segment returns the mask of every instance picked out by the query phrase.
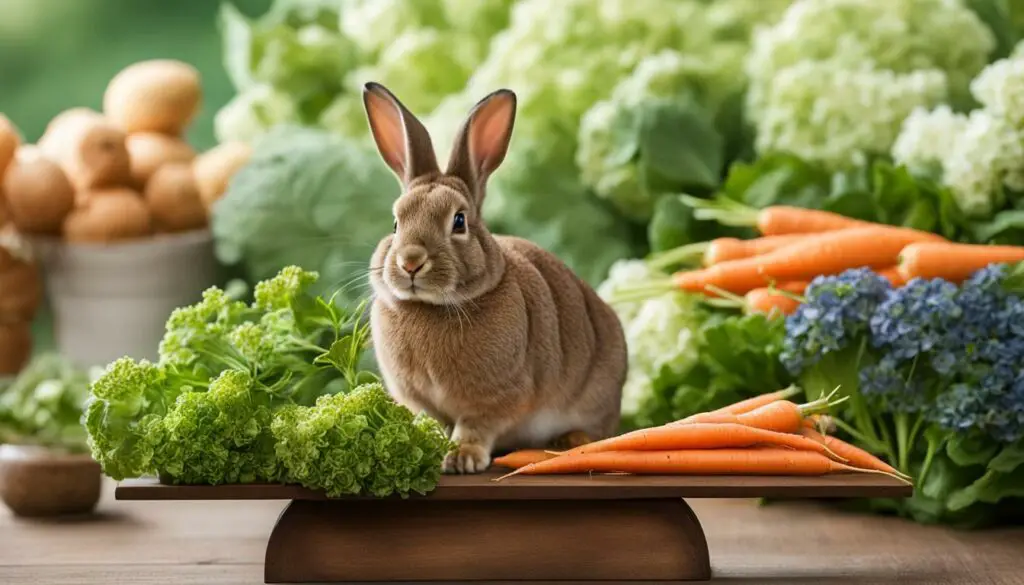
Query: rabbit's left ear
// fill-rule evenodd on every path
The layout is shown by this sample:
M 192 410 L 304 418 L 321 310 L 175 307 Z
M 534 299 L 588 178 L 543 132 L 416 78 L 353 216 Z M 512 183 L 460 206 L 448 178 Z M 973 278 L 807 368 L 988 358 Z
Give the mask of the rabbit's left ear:
M 370 82 L 364 86 L 363 99 L 371 132 L 383 159 L 399 178 L 406 187 L 416 178 L 440 172 L 429 134 L 423 124 L 385 87 L 375 82 Z
M 475 105 L 456 137 L 448 164 L 447 174 L 459 177 L 469 186 L 478 199 L 477 206 L 481 205 L 485 181 L 499 166 L 505 158 L 509 145 L 514 124 L 517 103 L 515 94 L 511 90 L 501 89 L 490 94 Z

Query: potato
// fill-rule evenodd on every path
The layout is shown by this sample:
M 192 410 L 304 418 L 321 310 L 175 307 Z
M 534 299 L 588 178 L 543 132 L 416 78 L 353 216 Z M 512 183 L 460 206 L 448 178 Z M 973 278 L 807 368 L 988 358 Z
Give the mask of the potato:
M 180 139 L 162 134 L 149 132 L 129 135 L 126 142 L 131 164 L 131 171 L 134 184 L 138 189 L 143 189 L 154 172 L 162 165 L 174 162 L 188 162 L 195 158 L 196 153 L 189 145 Z
M 17 374 L 29 361 L 33 347 L 30 323 L 25 321 L 10 323 L 0 323 L 0 375 L 10 375 Z
M 15 259 L 0 271 L 0 323 L 19 321 L 32 321 L 41 303 L 43 295 L 42 280 L 37 266 L 31 263 Z
M 6 169 L 13 160 L 16 152 L 22 141 L 20 133 L 10 120 L 2 114 L 0 114 L 0 180 L 2 180 Z
M 110 82 L 103 97 L 103 110 L 107 116 L 128 133 L 153 132 L 179 136 L 198 112 L 202 98 L 199 73 L 194 67 L 181 61 L 165 59 L 157 59 L 139 62 L 124 68 Z
M 126 145 L 126 134 L 106 118 L 83 109 L 63 113 L 60 120 L 54 120 L 37 145 L 43 154 L 61 165 L 76 189 L 86 189 L 109 186 L 128 185 L 131 181 L 130 161 Z
M 219 145 L 197 157 L 193 164 L 196 181 L 203 204 L 208 210 L 225 193 L 233 175 L 247 163 L 252 152 L 251 147 L 243 142 L 227 142 Z
M 200 199 L 191 164 L 178 162 L 165 165 L 158 169 L 147 185 L 145 196 L 156 230 L 164 232 L 180 232 L 204 227 L 207 222 L 206 210 Z
M 54 136 L 59 135 L 61 127 L 69 123 L 75 123 L 85 119 L 103 119 L 103 115 L 99 112 L 93 109 L 85 107 L 75 107 L 63 111 L 53 117 L 47 125 L 42 136 L 38 142 L 44 144 Z
M 104 243 L 141 238 L 152 234 L 152 223 L 149 210 L 140 194 L 128 188 L 110 188 L 90 191 L 87 196 L 82 198 L 83 204 L 71 212 L 64 224 L 65 239 L 70 242 L 86 243 L 84 242 Z
M 1 185 L 5 195 L 10 219 L 20 232 L 32 234 L 59 234 L 65 219 L 74 205 L 74 190 L 67 177 L 59 165 L 43 156 L 39 149 L 31 145 L 25 145 L 19 148 L 15 161 L 8 170 Z

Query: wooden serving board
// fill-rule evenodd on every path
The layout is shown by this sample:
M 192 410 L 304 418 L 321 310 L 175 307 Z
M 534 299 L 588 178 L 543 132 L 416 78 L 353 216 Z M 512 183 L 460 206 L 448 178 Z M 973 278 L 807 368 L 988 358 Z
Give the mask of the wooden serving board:
M 324 494 L 297 486 L 273 484 L 205 486 L 171 486 L 152 479 L 127 480 L 116 487 L 116 500 L 289 500 L 270 537 L 265 558 L 265 583 L 405 581 L 609 581 L 660 582 L 707 580 L 711 575 L 709 553 L 701 524 L 683 498 L 790 498 L 909 497 L 913 488 L 887 476 L 871 474 L 844 474 L 816 477 L 742 476 L 518 476 L 494 483 L 497 472 L 471 476 L 444 476 L 433 493 L 407 498 L 327 498 Z

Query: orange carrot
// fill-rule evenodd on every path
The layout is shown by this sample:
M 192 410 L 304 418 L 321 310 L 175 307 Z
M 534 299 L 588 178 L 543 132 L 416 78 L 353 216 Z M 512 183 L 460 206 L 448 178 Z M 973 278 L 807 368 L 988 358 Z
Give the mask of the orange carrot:
M 503 456 L 494 459 L 493 464 L 498 466 L 515 469 L 533 463 L 546 460 L 555 456 L 555 454 L 549 452 L 541 449 L 526 449 L 512 452 Z
M 773 281 L 809 280 L 819 275 L 837 274 L 847 269 L 861 267 L 887 267 L 895 264 L 901 251 L 911 243 L 936 239 L 936 234 L 911 229 L 883 226 L 843 229 L 818 235 L 761 256 L 725 262 L 700 270 L 675 273 L 673 283 L 682 290 L 700 292 L 711 286 L 735 293 L 744 293 L 756 288 L 767 286 Z
M 833 460 L 819 453 L 779 448 L 749 449 L 676 450 L 668 451 L 613 451 L 592 453 L 575 457 L 559 457 L 528 465 L 497 479 L 500 480 L 519 474 L 559 474 L 597 472 L 643 474 L 718 475 L 788 475 L 815 476 L 838 472 L 876 472 L 872 470 L 862 470 Z
M 803 428 L 805 417 L 822 411 L 841 402 L 847 398 L 830 403 L 831 394 L 829 396 L 801 405 L 785 400 L 777 400 L 741 414 L 734 414 L 726 412 L 711 412 L 697 414 L 669 424 L 674 425 L 698 423 L 734 423 L 772 431 L 787 433 L 796 433 Z
M 899 272 L 906 281 L 916 278 L 941 278 L 958 283 L 968 278 L 975 272 L 993 263 L 1013 263 L 1024 261 L 1024 247 L 962 244 L 930 242 L 919 242 L 905 246 L 899 257 Z
M 863 227 L 877 224 L 851 218 L 831 212 L 788 206 L 773 206 L 762 209 L 758 214 L 756 227 L 760 233 L 766 236 L 818 233 L 844 229 L 854 227 Z
M 884 278 L 885 278 L 895 287 L 900 287 L 906 284 L 906 280 L 902 276 L 899 271 L 898 266 L 893 266 L 875 270 L 878 274 Z
M 718 413 L 722 413 L 741 414 L 749 412 L 767 404 L 780 400 L 785 400 L 794 396 L 800 392 L 799 388 L 795 386 L 791 386 L 772 392 L 758 395 L 709 412 Z
M 872 225 L 879 225 L 855 219 L 831 212 L 780 205 L 758 209 L 730 198 L 705 199 L 682 194 L 679 199 L 694 210 L 694 217 L 699 220 L 714 221 L 730 226 L 756 228 L 763 236 L 771 236 L 818 233 Z
M 812 428 L 801 428 L 801 434 L 822 444 L 838 455 L 847 460 L 849 464 L 859 468 L 880 471 L 888 474 L 905 477 L 907 476 L 870 453 L 832 436 L 823 435 Z
M 763 287 L 754 289 L 746 293 L 745 300 L 747 309 L 752 312 L 768 314 L 789 315 L 796 311 L 801 303 L 792 297 L 778 292 L 778 291 L 768 287 Z
M 776 250 L 780 248 L 806 239 L 806 234 L 794 234 L 791 235 L 768 236 L 746 240 L 734 238 L 718 238 L 708 243 L 703 258 L 703 265 L 708 266 L 727 261 L 762 255 Z
M 579 456 L 591 453 L 610 451 L 655 451 L 734 448 L 767 445 L 829 454 L 829 450 L 821 443 L 799 435 L 769 431 L 739 424 L 715 424 L 696 423 L 683 425 L 665 426 L 638 430 L 578 447 L 558 456 Z

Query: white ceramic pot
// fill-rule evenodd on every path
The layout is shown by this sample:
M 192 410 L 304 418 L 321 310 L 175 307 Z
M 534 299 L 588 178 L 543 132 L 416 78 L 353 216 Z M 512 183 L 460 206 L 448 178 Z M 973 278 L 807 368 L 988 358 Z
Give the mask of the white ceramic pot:
M 104 365 L 123 356 L 155 360 L 168 316 L 175 308 L 191 304 L 199 300 L 203 291 L 216 283 L 217 269 L 212 236 L 207 229 L 182 234 L 160 235 L 146 240 L 112 244 L 73 244 L 51 240 L 33 240 L 32 246 L 42 265 L 47 297 L 53 312 L 56 343 L 60 352 L 67 358 L 84 366 Z

